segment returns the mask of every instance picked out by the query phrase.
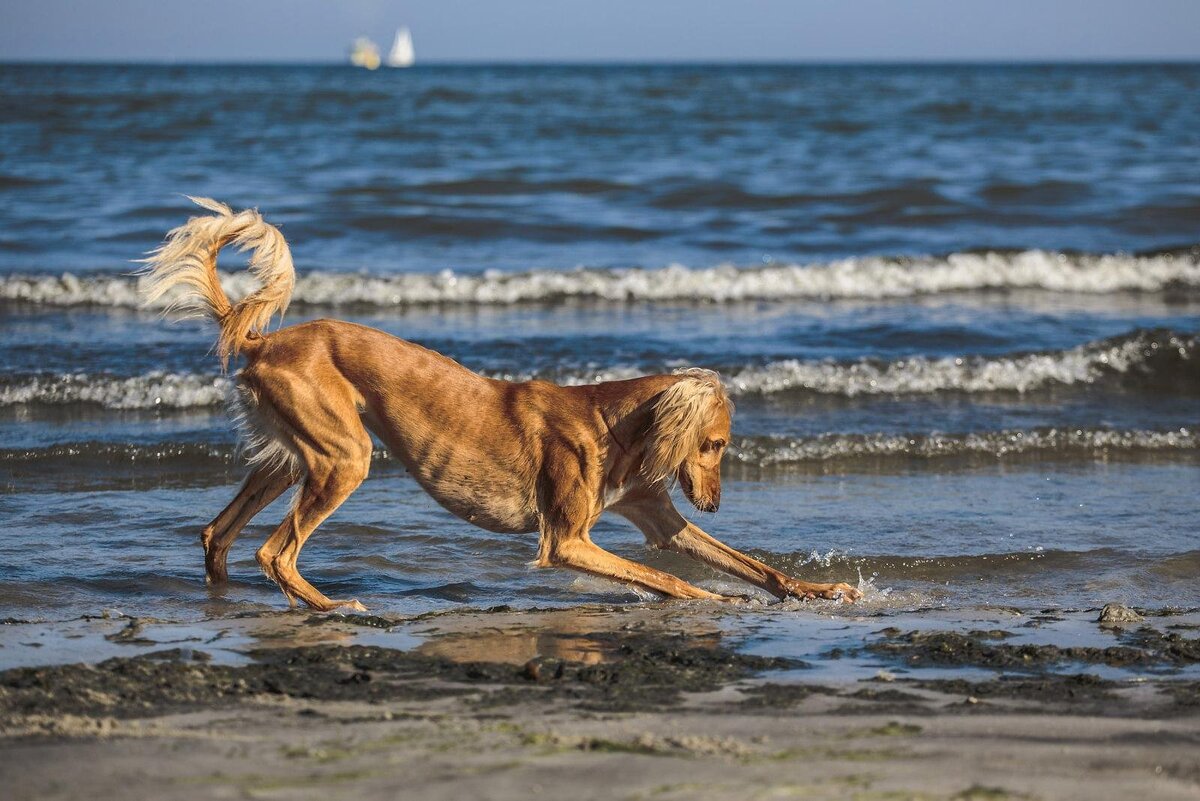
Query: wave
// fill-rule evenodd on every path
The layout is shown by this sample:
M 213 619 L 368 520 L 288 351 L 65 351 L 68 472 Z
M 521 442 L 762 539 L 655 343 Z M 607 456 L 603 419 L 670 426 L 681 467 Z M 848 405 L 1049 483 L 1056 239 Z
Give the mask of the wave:
M 735 442 L 730 463 L 765 469 L 867 461 L 961 459 L 992 462 L 1025 457 L 1048 458 L 1105 458 L 1126 455 L 1171 454 L 1191 454 L 1200 451 L 1200 432 L 1189 427 L 1162 431 L 1064 428 L 1039 428 L 1035 429 L 960 433 L 870 434 L 830 434 L 805 438 L 763 436 L 743 438 Z
M 885 461 L 977 458 L 988 463 L 1025 457 L 1095 459 L 1158 454 L 1195 455 L 1200 453 L 1200 431 L 1190 428 L 1158 431 L 1146 430 L 1070 429 L 1041 428 L 1037 429 L 960 433 L 876 434 L 829 434 L 806 438 L 759 436 L 735 438 L 726 467 L 733 469 L 748 467 L 771 470 L 833 463 L 846 464 L 857 462 L 879 464 Z M 143 465 L 166 466 L 229 466 L 237 461 L 237 446 L 232 442 L 179 442 L 133 443 L 85 441 L 30 448 L 0 449 L 0 463 L 51 464 L 68 460 L 73 464 L 100 463 L 114 467 Z M 375 448 L 372 458 L 383 463 L 392 460 L 386 449 Z
M 759 366 L 736 366 L 722 369 L 730 393 L 738 396 L 800 392 L 845 397 L 944 393 L 1025 393 L 1048 388 L 1113 384 L 1129 389 L 1165 392 L 1200 390 L 1200 343 L 1196 337 L 1163 329 L 1142 330 L 1065 350 L 1000 356 L 914 357 L 892 361 L 864 360 L 853 362 L 784 360 Z M 205 408 L 221 405 L 232 382 L 216 374 L 154 372 L 126 377 L 105 374 L 69 373 L 0 376 L 0 406 L 89 404 L 117 410 Z M 491 378 L 520 381 L 536 378 L 574 385 L 633 378 L 665 367 L 626 365 L 599 369 L 528 372 L 484 371 Z
M 129 377 L 81 373 L 45 374 L 0 378 L 0 407 L 22 405 L 61 405 L 88 404 L 116 410 L 159 409 L 182 409 L 212 407 L 224 403 L 231 381 L 221 376 L 156 371 L 150 373 Z
M 1087 385 L 1112 381 L 1135 387 L 1168 389 L 1200 384 L 1200 344 L 1195 336 L 1157 329 L 1142 330 L 1064 350 L 998 356 L 914 357 L 892 361 L 866 360 L 851 362 L 785 360 L 729 373 L 727 381 L 733 394 L 770 394 L 793 390 L 841 396 L 927 394 L 941 392 L 981 393 L 998 392 L 1024 393 L 1055 386 Z
M 299 305 L 397 307 L 440 304 L 499 305 L 576 300 L 610 302 L 685 301 L 719 303 L 745 301 L 823 299 L 895 299 L 947 293 L 1022 290 L 1074 293 L 1158 292 L 1200 288 L 1200 257 L 1194 248 L 1179 251 L 1134 255 L 1088 255 L 1045 251 L 957 253 L 942 257 L 910 258 L 861 257 L 808 265 L 785 264 L 743 268 L 727 265 L 701 269 L 675 265 L 663 268 L 544 270 L 508 273 L 493 271 L 469 274 L 450 272 L 387 275 L 309 271 L 298 278 L 293 302 Z M 66 273 L 59 275 L 7 275 L 0 278 L 0 301 L 57 306 L 85 305 L 136 308 L 139 304 L 136 279 L 123 275 Z M 232 297 L 243 297 L 255 288 L 247 273 L 222 274 L 222 283 Z

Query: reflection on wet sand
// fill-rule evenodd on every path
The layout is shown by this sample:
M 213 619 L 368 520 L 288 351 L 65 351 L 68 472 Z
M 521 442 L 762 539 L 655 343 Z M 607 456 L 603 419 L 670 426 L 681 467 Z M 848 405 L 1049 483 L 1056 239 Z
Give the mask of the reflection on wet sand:
M 255 642 L 255 648 L 264 649 L 321 645 L 348 645 L 360 639 L 360 631 L 340 625 L 312 625 L 306 616 L 297 621 L 298 615 L 285 613 L 281 613 L 281 617 L 263 624 L 249 627 L 244 633 Z
M 509 630 L 491 630 L 468 634 L 453 634 L 428 641 L 417 649 L 419 653 L 448 659 L 457 662 L 488 662 L 521 665 L 539 656 L 586 664 L 596 664 L 611 659 L 611 653 L 606 644 L 587 636 L 574 636 L 556 632 Z
M 590 665 L 611 661 L 618 655 L 619 640 L 610 634 L 638 632 L 652 635 L 656 630 L 668 634 L 688 634 L 699 647 L 718 647 L 723 633 L 714 622 L 697 615 L 661 614 L 662 610 L 645 609 L 633 619 L 613 615 L 607 610 L 580 608 L 560 611 L 488 614 L 475 621 L 472 614 L 457 615 L 444 621 L 453 625 L 452 631 L 442 628 L 424 633 L 429 637 L 416 649 L 420 653 L 460 662 L 486 662 L 522 665 L 538 657 Z

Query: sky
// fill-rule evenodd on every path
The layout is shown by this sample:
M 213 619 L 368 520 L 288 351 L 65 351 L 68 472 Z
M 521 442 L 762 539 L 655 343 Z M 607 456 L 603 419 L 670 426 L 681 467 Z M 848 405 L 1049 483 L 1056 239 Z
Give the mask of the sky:
M 351 39 L 366 34 L 386 47 L 398 25 L 411 27 L 419 61 L 879 61 L 1200 60 L 1200 0 L 741 0 L 286 0 L 0 0 L 0 62 L 29 60 L 223 62 L 315 62 L 343 60 Z

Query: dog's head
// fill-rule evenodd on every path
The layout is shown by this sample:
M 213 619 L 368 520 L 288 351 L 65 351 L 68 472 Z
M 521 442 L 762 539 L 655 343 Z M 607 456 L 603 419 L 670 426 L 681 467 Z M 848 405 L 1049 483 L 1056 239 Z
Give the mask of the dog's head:
M 717 374 L 711 371 L 693 368 L 677 371 L 680 379 L 661 394 L 655 402 L 643 466 L 643 474 L 648 481 L 655 482 L 677 479 L 688 500 L 700 511 L 715 512 L 719 508 L 721 494 L 720 463 L 730 438 L 733 407 Z

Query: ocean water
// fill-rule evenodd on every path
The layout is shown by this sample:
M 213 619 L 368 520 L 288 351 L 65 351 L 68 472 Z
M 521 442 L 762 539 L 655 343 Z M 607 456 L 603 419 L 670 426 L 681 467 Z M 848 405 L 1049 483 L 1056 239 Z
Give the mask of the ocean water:
M 228 590 L 206 590 L 197 533 L 230 499 L 242 474 L 209 325 L 138 308 L 133 262 L 193 212 L 185 193 L 258 208 L 289 237 L 300 277 L 288 323 L 329 315 L 364 323 L 432 347 L 489 376 L 581 383 L 700 365 L 721 371 L 739 407 L 720 514 L 687 513 L 713 534 L 799 576 L 863 582 L 865 612 L 984 607 L 1084 608 L 1110 601 L 1153 607 L 1200 607 L 1200 102 L 1200 66 L 434 66 L 373 74 L 341 67 L 9 66 L 0 69 L 0 618 L 61 619 L 105 610 L 184 618 L 282 606 L 282 596 L 258 573 L 251 554 L 285 511 L 282 501 L 259 516 L 233 550 Z M 355 596 L 377 611 L 407 612 L 470 605 L 548 606 L 637 599 L 628 589 L 567 573 L 530 570 L 536 537 L 491 535 L 443 512 L 379 449 L 369 481 L 312 537 L 300 562 L 307 578 L 332 596 Z M 714 589 L 745 589 L 701 566 L 645 548 L 634 528 L 605 518 L 593 533 L 600 544 Z M 231 295 L 251 287 L 234 254 L 221 260 Z

